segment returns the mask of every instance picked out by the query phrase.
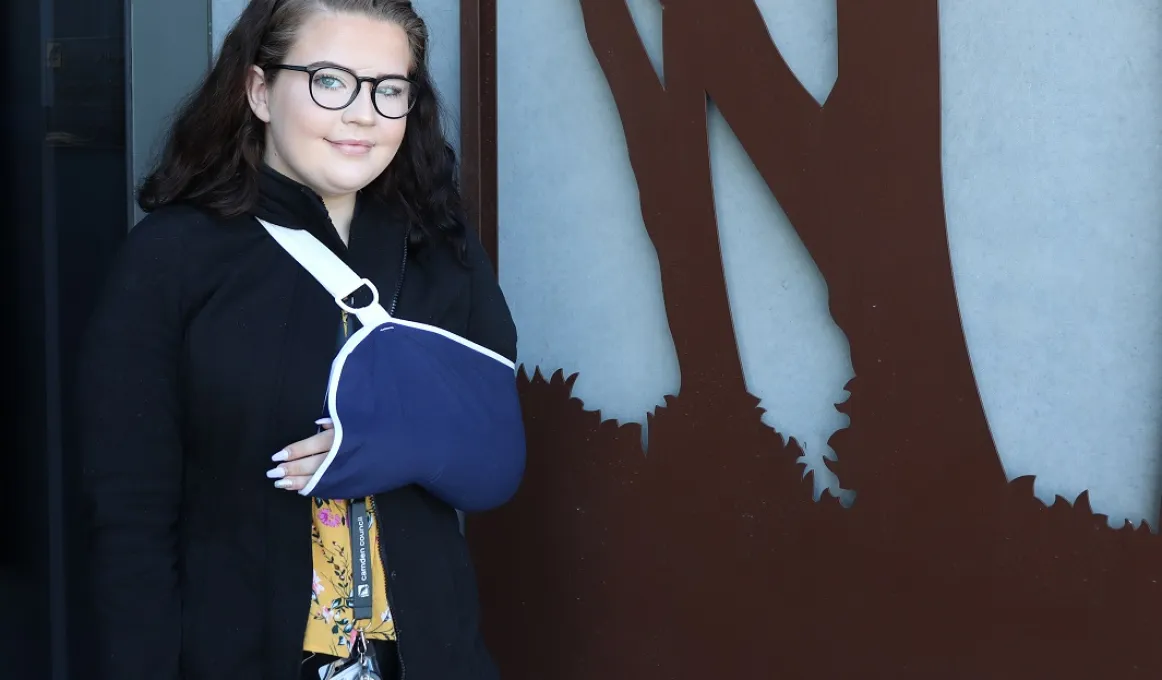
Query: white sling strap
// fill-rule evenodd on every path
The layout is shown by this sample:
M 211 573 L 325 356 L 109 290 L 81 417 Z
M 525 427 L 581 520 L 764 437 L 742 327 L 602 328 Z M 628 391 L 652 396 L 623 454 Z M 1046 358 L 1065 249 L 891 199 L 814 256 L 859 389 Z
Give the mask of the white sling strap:
M 289 254 L 333 296 L 337 305 L 344 310 L 355 315 L 364 327 L 371 328 L 390 321 L 391 317 L 379 302 L 379 291 L 369 280 L 360 277 L 335 254 L 305 230 L 290 229 L 257 219 L 282 248 Z M 372 302 L 366 306 L 359 308 L 350 307 L 344 300 L 364 285 L 372 291 Z

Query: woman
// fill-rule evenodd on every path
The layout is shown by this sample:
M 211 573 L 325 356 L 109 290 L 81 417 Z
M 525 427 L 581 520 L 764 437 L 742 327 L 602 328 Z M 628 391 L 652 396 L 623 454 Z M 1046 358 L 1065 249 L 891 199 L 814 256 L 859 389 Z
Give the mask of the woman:
M 129 234 L 88 331 L 79 392 L 86 495 L 91 505 L 98 661 L 93 676 L 111 680 L 243 678 L 316 679 L 335 661 L 368 644 L 385 677 L 432 680 L 496 678 L 498 674 L 480 638 L 474 576 L 455 510 L 424 489 L 410 485 L 349 502 L 312 499 L 298 494 L 331 446 L 333 430 L 320 411 L 332 358 L 355 324 L 320 285 L 273 240 L 258 220 L 308 232 L 395 302 L 395 316 L 443 328 L 513 360 L 516 332 L 485 252 L 462 218 L 453 158 L 441 130 L 439 104 L 427 70 L 427 28 L 406 0 L 252 0 L 230 33 L 210 74 L 177 117 L 159 164 L 140 190 L 139 203 L 150 214 Z M 352 563 L 350 517 L 371 507 L 370 541 L 381 545 L 361 577 Z M 356 597 L 351 579 L 374 586 Z

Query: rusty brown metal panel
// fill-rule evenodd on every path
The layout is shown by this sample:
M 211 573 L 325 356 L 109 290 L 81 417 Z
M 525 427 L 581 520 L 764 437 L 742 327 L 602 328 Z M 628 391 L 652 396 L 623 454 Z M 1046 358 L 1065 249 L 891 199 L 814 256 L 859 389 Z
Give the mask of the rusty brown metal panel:
M 1006 480 L 977 391 L 960 321 L 948 250 L 941 179 L 939 32 L 936 0 L 838 0 L 839 78 L 823 107 L 805 91 L 778 53 L 752 0 L 664 0 L 665 88 L 657 81 L 624 0 L 580 0 L 588 38 L 616 100 L 640 194 L 643 218 L 659 259 L 666 309 L 681 365 L 682 388 L 649 418 L 650 451 L 642 453 L 639 426 L 604 422 L 570 395 L 574 377 L 520 374 L 530 454 L 526 479 L 513 503 L 471 520 L 468 534 L 478 567 L 487 637 L 508 680 L 767 678 L 1162 678 L 1162 653 L 1151 625 L 1162 610 L 1162 542 L 1146 528 L 1111 530 L 1085 496 L 1046 507 L 1033 496 L 1033 478 Z M 706 96 L 713 99 L 782 206 L 828 284 L 831 313 L 850 341 L 855 376 L 842 409 L 852 421 L 828 442 L 840 457 L 835 469 L 859 497 L 849 510 L 827 494 L 813 502 L 813 480 L 802 477 L 799 445 L 767 427 L 743 380 L 721 268 L 706 128 Z
M 495 268 L 497 261 L 496 91 L 496 0 L 460 0 L 461 39 L 461 183 L 469 219 L 476 227 Z

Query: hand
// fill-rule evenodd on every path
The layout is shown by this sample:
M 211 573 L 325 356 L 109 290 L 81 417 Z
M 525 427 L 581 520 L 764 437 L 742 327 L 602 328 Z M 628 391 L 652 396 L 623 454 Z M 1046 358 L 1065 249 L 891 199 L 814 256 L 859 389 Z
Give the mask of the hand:
M 267 477 L 276 480 L 274 484 L 276 488 L 297 491 L 302 489 L 313 474 L 317 471 L 331 447 L 334 439 L 333 423 L 328 417 L 315 422 L 324 429 L 317 434 L 292 444 L 272 456 L 272 460 L 280 464 L 267 472 Z

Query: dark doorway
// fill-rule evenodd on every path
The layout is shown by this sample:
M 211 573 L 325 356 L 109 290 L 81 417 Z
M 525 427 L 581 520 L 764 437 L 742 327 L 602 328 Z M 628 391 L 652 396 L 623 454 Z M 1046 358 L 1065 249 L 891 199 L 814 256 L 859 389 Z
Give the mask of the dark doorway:
M 126 143 L 125 0 L 18 0 L 5 4 L 4 44 L 8 82 L 20 84 L 6 100 L 4 134 L 8 220 L 6 259 L 5 325 L 18 348 L 7 355 L 5 405 L 16 446 L 10 449 L 9 474 L 0 475 L 0 491 L 7 530 L 0 556 L 0 597 L 16 606 L 21 615 L 0 620 L 0 652 L 6 676 L 26 672 L 61 680 L 78 675 L 68 670 L 89 652 L 84 647 L 84 556 L 77 488 L 79 468 L 69 414 L 77 345 L 109 261 L 127 230 L 129 186 Z

